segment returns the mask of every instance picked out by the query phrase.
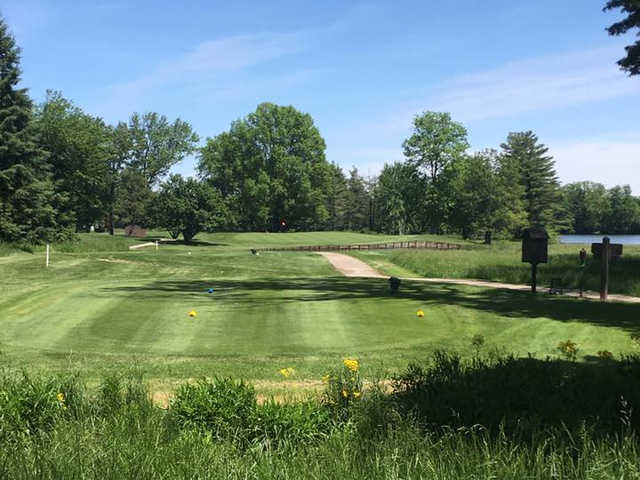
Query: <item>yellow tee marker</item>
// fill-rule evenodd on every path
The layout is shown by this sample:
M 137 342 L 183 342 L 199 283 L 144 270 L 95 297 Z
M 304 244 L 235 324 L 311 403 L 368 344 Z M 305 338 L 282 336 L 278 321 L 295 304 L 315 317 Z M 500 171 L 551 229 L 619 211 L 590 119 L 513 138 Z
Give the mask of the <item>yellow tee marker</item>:
M 424 317 L 424 313 L 423 310 L 419 309 L 416 313 L 417 317 Z
M 191 317 L 196 317 L 197 313 L 193 310 L 191 311 L 187 314 Z

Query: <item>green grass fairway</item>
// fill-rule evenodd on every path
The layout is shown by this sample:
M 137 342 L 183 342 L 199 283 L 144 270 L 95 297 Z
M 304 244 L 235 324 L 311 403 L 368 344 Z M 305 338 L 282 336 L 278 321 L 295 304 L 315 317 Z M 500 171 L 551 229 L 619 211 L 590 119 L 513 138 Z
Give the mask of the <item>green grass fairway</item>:
M 102 245 L 96 253 L 66 253 L 54 249 L 51 268 L 45 270 L 43 253 L 12 252 L 0 258 L 3 281 L 0 303 L 0 363 L 11 368 L 42 369 L 57 372 L 78 370 L 91 377 L 133 365 L 161 383 L 202 376 L 231 375 L 271 383 L 283 382 L 277 371 L 285 366 L 297 369 L 293 380 L 316 380 L 347 355 L 359 357 L 366 372 L 402 368 L 412 359 L 422 359 L 435 349 L 446 348 L 471 353 L 471 337 L 481 333 L 486 339 L 486 348 L 498 348 L 520 354 L 555 355 L 558 342 L 572 338 L 580 347 L 580 359 L 588 359 L 602 349 L 618 354 L 638 351 L 628 333 L 640 331 L 640 306 L 596 303 L 562 298 L 532 297 L 522 293 L 459 286 L 404 283 L 396 297 L 389 294 L 386 279 L 343 278 L 318 254 L 298 252 L 271 252 L 252 256 L 245 247 L 265 245 L 265 238 L 277 237 L 280 244 L 346 242 L 380 241 L 379 237 L 330 232 L 315 234 L 222 234 L 203 236 L 198 246 L 170 245 L 138 251 L 123 251 L 123 238 L 94 240 L 83 235 L 79 250 L 88 242 Z M 415 316 L 418 308 L 425 310 L 425 318 Z M 187 315 L 192 309 L 198 313 L 194 319 Z M 106 251 L 111 240 L 115 251 Z

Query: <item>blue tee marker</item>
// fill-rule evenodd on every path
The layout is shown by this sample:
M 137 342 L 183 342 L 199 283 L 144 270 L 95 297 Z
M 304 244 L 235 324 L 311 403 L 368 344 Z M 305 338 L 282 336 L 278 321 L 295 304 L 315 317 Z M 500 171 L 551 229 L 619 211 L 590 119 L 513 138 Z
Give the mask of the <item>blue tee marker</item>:
M 212 288 L 210 288 L 206 291 L 209 293 L 213 293 L 214 291 L 214 289 Z

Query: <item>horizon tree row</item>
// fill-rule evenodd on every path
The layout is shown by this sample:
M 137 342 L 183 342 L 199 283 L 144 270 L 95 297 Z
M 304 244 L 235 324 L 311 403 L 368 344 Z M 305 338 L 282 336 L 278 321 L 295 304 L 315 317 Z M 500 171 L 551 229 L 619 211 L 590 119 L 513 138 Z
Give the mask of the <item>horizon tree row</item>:
M 156 112 L 133 113 L 127 121 L 108 126 L 101 118 L 88 114 L 55 91 L 48 91 L 44 103 L 34 106 L 25 89 L 19 89 L 19 50 L 5 23 L 0 18 L 0 241 L 26 243 L 61 240 L 97 225 L 113 234 L 115 228 L 132 224 L 165 229 L 190 241 L 201 230 L 223 229 L 241 231 L 324 230 L 364 230 L 391 233 L 460 233 L 464 238 L 495 235 L 513 237 L 528 225 L 542 224 L 555 231 L 586 233 L 628 233 L 640 231 L 640 200 L 626 187 L 605 188 L 589 181 L 560 187 L 552 158 L 533 132 L 510 133 L 500 149 L 468 154 L 467 130 L 443 112 L 426 112 L 414 118 L 412 135 L 403 143 L 405 161 L 385 165 L 378 178 L 364 179 L 354 166 L 347 174 L 336 164 L 326 161 L 326 145 L 311 116 L 290 106 L 263 103 L 245 117 L 231 123 L 229 130 L 206 140 L 204 147 L 198 147 L 199 137 L 188 122 L 178 119 L 171 121 Z M 178 175 L 168 176 L 172 167 L 193 153 L 198 157 L 198 179 L 184 179 Z

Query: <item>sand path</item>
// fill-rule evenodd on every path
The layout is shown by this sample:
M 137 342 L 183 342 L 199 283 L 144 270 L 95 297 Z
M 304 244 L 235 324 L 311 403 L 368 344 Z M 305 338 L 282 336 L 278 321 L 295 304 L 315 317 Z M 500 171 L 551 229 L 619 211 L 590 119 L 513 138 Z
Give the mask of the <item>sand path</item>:
M 374 269 L 366 263 L 360 260 L 345 254 L 330 252 L 317 252 L 328 260 L 336 270 L 348 277 L 388 278 L 388 275 L 384 275 Z M 411 281 L 437 283 L 446 283 L 466 285 L 488 288 L 493 288 L 522 291 L 530 291 L 530 285 L 520 284 L 515 284 L 468 279 L 435 278 L 413 277 L 402 277 L 402 280 Z M 608 294 L 608 301 L 632 303 L 640 304 L 640 297 L 636 297 L 617 294 Z M 594 300 L 599 300 L 599 292 L 585 291 L 582 297 Z M 573 297 L 579 297 L 579 293 L 575 291 L 567 291 L 562 295 Z M 549 290 L 541 285 L 537 288 L 539 293 L 545 293 Z

